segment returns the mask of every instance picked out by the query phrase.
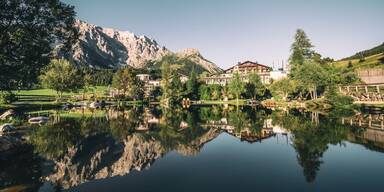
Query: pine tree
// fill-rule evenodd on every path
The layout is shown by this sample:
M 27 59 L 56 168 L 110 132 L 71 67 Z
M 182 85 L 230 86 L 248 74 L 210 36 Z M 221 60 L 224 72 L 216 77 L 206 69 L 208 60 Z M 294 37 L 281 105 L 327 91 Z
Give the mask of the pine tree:
M 198 95 L 198 88 L 199 84 L 197 78 L 197 77 L 194 66 L 191 71 L 189 76 L 189 80 L 188 80 L 186 85 L 187 91 L 187 93 L 191 100 L 192 99 L 197 99 Z
M 240 95 L 245 91 L 244 84 L 241 79 L 240 75 L 237 73 L 235 73 L 232 78 L 230 82 L 229 83 L 228 88 L 229 86 L 229 92 L 233 94 L 236 98 L 237 105 L 238 103 L 239 105 L 239 101 Z
M 311 59 L 314 53 L 313 49 L 312 51 L 313 46 L 310 41 L 305 32 L 301 29 L 297 29 L 294 39 L 294 41 L 291 46 L 291 55 L 289 59 L 289 62 L 293 75 L 297 67 L 303 64 L 307 59 Z

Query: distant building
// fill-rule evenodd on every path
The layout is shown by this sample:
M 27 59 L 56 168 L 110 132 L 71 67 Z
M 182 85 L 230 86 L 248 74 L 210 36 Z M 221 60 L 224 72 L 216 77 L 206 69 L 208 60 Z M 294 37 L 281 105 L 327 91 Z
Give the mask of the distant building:
M 225 69 L 225 73 L 231 73 L 248 74 L 254 72 L 260 74 L 267 73 L 269 72 L 271 68 L 265 65 L 257 63 L 257 62 L 246 61 L 242 63 L 239 63 L 236 65 L 226 70 Z
M 239 63 L 236 65 L 226 70 L 225 70 L 223 74 L 218 74 L 203 78 L 206 84 L 213 84 L 224 85 L 228 84 L 231 79 L 233 75 L 233 74 L 238 73 L 242 79 L 245 83 L 248 79 L 248 75 L 252 73 L 255 73 L 260 76 L 262 83 L 267 84 L 269 84 L 271 80 L 270 74 L 271 68 L 265 65 L 257 63 L 257 62 L 246 61 L 242 63 Z
M 150 75 L 148 74 L 137 74 L 136 77 L 140 80 L 144 82 L 146 82 L 150 80 Z
M 223 86 L 227 84 L 228 84 L 232 77 L 232 74 L 222 73 L 224 74 L 211 75 L 213 76 L 206 77 L 202 79 L 204 80 L 206 84 L 217 84 Z
M 278 70 L 273 70 L 275 71 L 271 71 L 270 74 L 270 78 L 273 80 L 279 80 L 283 78 L 287 77 L 288 73 L 286 71 Z
M 150 93 L 154 88 L 159 87 L 160 87 L 160 80 L 151 80 L 151 76 L 148 74 L 137 74 L 136 77 L 144 83 L 144 96 L 146 97 L 150 96 Z

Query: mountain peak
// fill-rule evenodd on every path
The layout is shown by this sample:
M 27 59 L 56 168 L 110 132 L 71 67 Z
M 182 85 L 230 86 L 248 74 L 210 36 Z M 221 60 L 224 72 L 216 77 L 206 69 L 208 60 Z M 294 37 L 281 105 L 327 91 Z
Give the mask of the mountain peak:
M 80 20 L 76 20 L 75 24 L 79 32 L 79 41 L 72 48 L 72 54 L 69 59 L 73 60 L 78 65 L 84 65 L 99 68 L 119 68 L 128 65 L 137 68 L 145 68 L 149 62 L 160 60 L 164 56 L 173 53 L 161 45 L 160 45 L 153 39 L 144 35 L 138 36 L 129 31 L 122 31 L 110 28 L 105 28 L 85 22 Z M 182 58 L 187 58 L 195 62 L 209 72 L 217 72 L 222 70 L 211 62 L 202 57 L 198 49 L 192 48 L 187 48 L 175 54 L 175 55 Z
M 79 31 L 79 42 L 73 46 L 72 51 L 73 51 L 72 58 L 78 65 L 87 65 L 92 67 L 105 68 L 117 68 L 128 65 L 137 68 L 141 68 L 145 66 L 147 62 L 157 60 L 170 52 L 165 47 L 161 46 L 154 40 L 145 36 L 137 36 L 133 33 L 128 31 L 121 31 L 110 28 L 105 28 L 87 23 L 78 19 L 75 24 Z
M 179 55 L 182 56 L 190 56 L 197 55 L 201 55 L 198 49 L 194 48 L 187 48 L 182 50 L 176 53 Z
M 176 53 L 177 56 L 183 58 L 187 58 L 196 63 L 211 73 L 217 73 L 222 71 L 222 69 L 212 62 L 204 58 L 200 53 L 198 49 L 194 48 L 187 48 Z

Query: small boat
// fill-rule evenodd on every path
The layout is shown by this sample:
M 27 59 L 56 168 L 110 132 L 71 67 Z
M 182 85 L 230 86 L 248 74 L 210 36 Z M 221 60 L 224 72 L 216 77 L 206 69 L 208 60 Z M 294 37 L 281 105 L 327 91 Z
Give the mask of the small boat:
M 49 119 L 48 117 L 40 116 L 38 117 L 33 117 L 28 120 L 29 123 L 34 124 L 38 124 L 47 122 Z

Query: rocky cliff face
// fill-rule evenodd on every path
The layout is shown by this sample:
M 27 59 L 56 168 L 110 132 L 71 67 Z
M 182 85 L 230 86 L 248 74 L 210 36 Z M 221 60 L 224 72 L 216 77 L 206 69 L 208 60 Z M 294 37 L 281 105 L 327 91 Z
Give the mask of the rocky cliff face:
M 137 36 L 131 32 L 114 30 L 115 29 L 104 28 L 86 23 L 87 22 L 77 20 L 76 25 L 79 31 L 79 42 L 73 46 L 73 51 L 72 58 L 78 65 L 86 65 L 94 67 L 109 68 L 116 68 L 127 65 L 137 68 L 143 68 L 146 62 L 159 59 L 170 52 L 164 47 L 159 45 L 156 41 L 145 36 Z
M 99 27 L 82 21 L 76 21 L 76 26 L 79 31 L 79 42 L 73 46 L 72 53 L 69 58 L 79 65 L 103 68 L 117 68 L 128 65 L 137 68 L 144 68 L 149 61 L 155 61 L 160 59 L 167 54 L 171 54 L 173 53 L 163 46 L 159 45 L 155 40 L 145 36 L 137 36 L 131 32 Z M 211 62 L 207 60 L 195 49 L 187 49 L 176 54 L 177 55 L 184 58 L 187 57 L 205 69 L 209 72 L 214 73 L 222 70 Z

